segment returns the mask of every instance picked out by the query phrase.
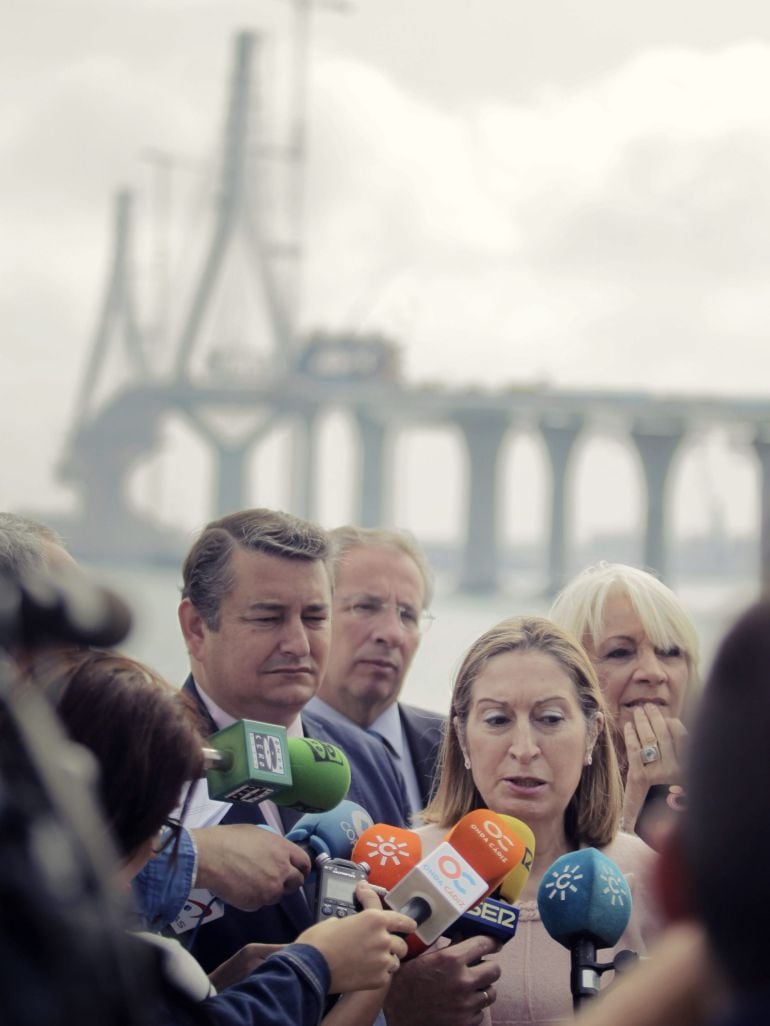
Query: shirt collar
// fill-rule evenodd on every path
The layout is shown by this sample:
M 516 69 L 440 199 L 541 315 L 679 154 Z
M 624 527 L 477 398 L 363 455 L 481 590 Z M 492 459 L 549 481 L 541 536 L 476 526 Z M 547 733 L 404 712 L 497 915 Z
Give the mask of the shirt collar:
M 381 735 L 391 746 L 400 759 L 404 760 L 404 739 L 401 719 L 399 713 L 398 704 L 394 702 L 378 716 L 368 729 Z
M 308 707 L 309 711 L 315 710 L 326 719 L 334 723 L 347 727 L 353 726 L 366 731 L 377 733 L 387 741 L 399 758 L 403 759 L 404 751 L 404 741 L 400 716 L 396 702 L 391 705 L 367 728 L 363 728 L 317 695 L 310 700 Z
M 206 709 L 217 728 L 220 730 L 236 722 L 239 718 L 233 716 L 222 709 L 216 704 L 197 682 L 194 681 L 196 688 L 203 703 Z M 298 715 L 287 728 L 287 737 L 302 737 L 304 734 L 300 715 Z

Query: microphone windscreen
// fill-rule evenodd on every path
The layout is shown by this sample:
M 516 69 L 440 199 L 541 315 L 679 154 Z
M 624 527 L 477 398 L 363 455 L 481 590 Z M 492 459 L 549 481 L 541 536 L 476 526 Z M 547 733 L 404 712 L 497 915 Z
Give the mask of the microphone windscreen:
M 445 839 L 474 869 L 488 884 L 487 895 L 497 888 L 508 873 L 521 862 L 525 852 L 525 844 L 511 828 L 504 817 L 488 809 L 476 809 L 463 816 L 447 835 Z
M 364 862 L 370 867 L 369 882 L 389 890 L 419 862 L 422 856 L 422 846 L 420 837 L 415 831 L 379 823 L 371 826 L 360 835 L 353 849 L 351 857 L 352 861 L 360 863 Z
M 508 904 L 514 904 L 519 898 L 528 880 L 534 859 L 535 847 L 534 833 L 528 825 L 519 819 L 504 814 L 500 814 L 514 833 L 518 836 L 525 846 L 524 854 L 520 862 L 506 876 L 500 884 L 500 895 Z
M 288 840 L 305 845 L 315 856 L 322 853 L 334 858 L 349 859 L 354 845 L 358 838 L 373 823 L 368 812 L 355 802 L 343 800 L 331 810 L 306 814 L 299 819 L 290 832 L 286 835 Z
M 461 915 L 486 897 L 521 859 L 524 847 L 502 818 L 487 808 L 467 813 L 455 826 L 447 837 L 389 890 L 384 899 L 395 910 L 416 909 L 417 935 L 423 943 L 430 944 L 449 928 Z
M 292 776 L 292 785 L 274 796 L 273 800 L 277 805 L 290 807 L 305 812 L 331 810 L 341 802 L 348 793 L 351 775 L 349 762 L 344 752 L 333 744 L 315 739 L 290 737 L 288 741 L 289 757 Z
M 631 892 L 623 873 L 613 861 L 595 848 L 591 847 L 564 854 L 547 869 L 538 888 L 538 907 L 544 926 L 551 937 L 568 948 L 578 938 L 587 937 L 600 948 L 612 947 L 617 943 L 627 927 L 632 907 Z
M 9 588 L 16 593 L 14 623 L 3 643 L 16 642 L 32 647 L 52 642 L 108 648 L 118 644 L 125 639 L 132 625 L 132 611 L 117 594 L 97 583 L 73 564 L 26 571 L 13 580 L 7 578 Z

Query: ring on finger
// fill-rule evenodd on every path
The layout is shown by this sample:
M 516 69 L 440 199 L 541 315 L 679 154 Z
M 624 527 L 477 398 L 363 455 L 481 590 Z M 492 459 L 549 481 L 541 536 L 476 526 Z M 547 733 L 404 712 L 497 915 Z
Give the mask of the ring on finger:
M 641 751 L 641 759 L 643 764 L 648 764 L 660 760 L 660 751 L 658 745 L 654 743 L 651 743 L 644 746 Z
M 481 1008 L 486 1008 L 490 1006 L 492 1002 L 488 992 L 485 988 L 482 992 L 484 1002 Z
M 400 960 L 397 955 L 393 954 L 392 955 L 394 962 L 388 970 L 388 974 L 393 974 L 399 970 L 400 966 Z

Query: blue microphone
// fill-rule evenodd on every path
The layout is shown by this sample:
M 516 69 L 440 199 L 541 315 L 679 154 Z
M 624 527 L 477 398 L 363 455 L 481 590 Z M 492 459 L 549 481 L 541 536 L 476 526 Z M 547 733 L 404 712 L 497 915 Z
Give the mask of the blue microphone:
M 623 873 L 613 861 L 595 848 L 590 847 L 566 854 L 558 859 L 546 870 L 538 890 L 538 908 L 545 928 L 551 937 L 569 950 L 571 955 L 570 983 L 574 1006 L 577 1011 L 583 1000 L 599 993 L 599 975 L 613 965 L 596 963 L 596 949 L 614 947 L 627 927 L 632 909 L 631 893 Z
M 511 904 L 488 896 L 477 905 L 467 911 L 452 925 L 449 934 L 453 943 L 474 936 L 482 935 L 491 937 L 503 944 L 515 936 L 520 911 Z
M 314 862 L 319 854 L 334 858 L 348 859 L 360 834 L 374 823 L 368 812 L 355 802 L 345 799 L 328 811 L 320 813 L 310 813 L 301 817 L 285 838 L 304 848 Z

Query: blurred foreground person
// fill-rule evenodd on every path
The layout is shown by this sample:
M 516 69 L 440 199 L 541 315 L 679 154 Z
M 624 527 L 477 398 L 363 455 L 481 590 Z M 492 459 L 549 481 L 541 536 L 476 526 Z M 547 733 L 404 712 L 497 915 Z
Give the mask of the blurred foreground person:
M 147 668 L 121 655 L 96 651 L 80 651 L 55 657 L 39 678 L 69 736 L 89 750 L 96 759 L 98 796 L 122 862 L 116 874 L 125 886 L 161 847 L 173 846 L 177 825 L 167 819 L 184 787 L 203 772 L 202 744 L 177 693 Z M 253 945 L 235 955 L 220 972 L 227 978 L 244 977 L 218 994 L 211 980 L 178 941 L 148 933 L 138 935 L 162 952 L 166 989 L 154 1022 L 223 1024 L 291 1026 L 316 1025 L 323 1015 L 327 994 L 371 990 L 372 994 L 348 993 L 323 1021 L 330 1026 L 363 1026 L 372 1021 L 407 945 L 395 932 L 409 932 L 416 925 L 409 917 L 382 909 L 376 893 L 362 885 L 359 896 L 366 909 L 356 917 L 314 925 L 286 947 Z
M 682 762 L 686 733 L 682 720 L 685 706 L 692 701 L 698 682 L 699 644 L 694 624 L 675 594 L 652 574 L 628 565 L 602 562 L 583 571 L 565 586 L 555 600 L 549 614 L 554 621 L 572 633 L 583 644 L 595 668 L 617 730 L 616 742 L 624 787 L 622 818 L 623 830 L 636 833 L 656 849 L 684 806 Z
M 648 963 L 637 968 L 602 1001 L 580 1018 L 580 1026 L 765 1026 L 770 1020 L 770 968 L 765 949 L 766 930 L 770 917 L 770 789 L 767 785 L 767 740 L 770 735 L 770 601 L 755 604 L 737 621 L 720 645 L 705 686 L 693 730 L 688 769 L 688 807 L 682 818 L 680 835 L 670 838 L 662 853 L 659 879 L 664 904 L 671 918 L 684 920 L 671 929 Z
M 126 1026 L 145 1026 L 147 1011 L 160 980 L 152 953 L 131 942 L 125 931 L 126 910 L 116 898 L 112 880 L 113 850 L 104 837 L 103 823 L 91 790 L 90 764 L 74 751 L 43 696 L 27 683 L 27 670 L 38 659 L 65 645 L 87 645 L 97 636 L 110 645 L 122 641 L 131 620 L 125 605 L 66 563 L 47 570 L 43 550 L 57 544 L 55 534 L 34 521 L 11 514 L 0 514 L 0 994 L 0 1020 L 4 1026 L 79 1026 L 87 1022 Z

